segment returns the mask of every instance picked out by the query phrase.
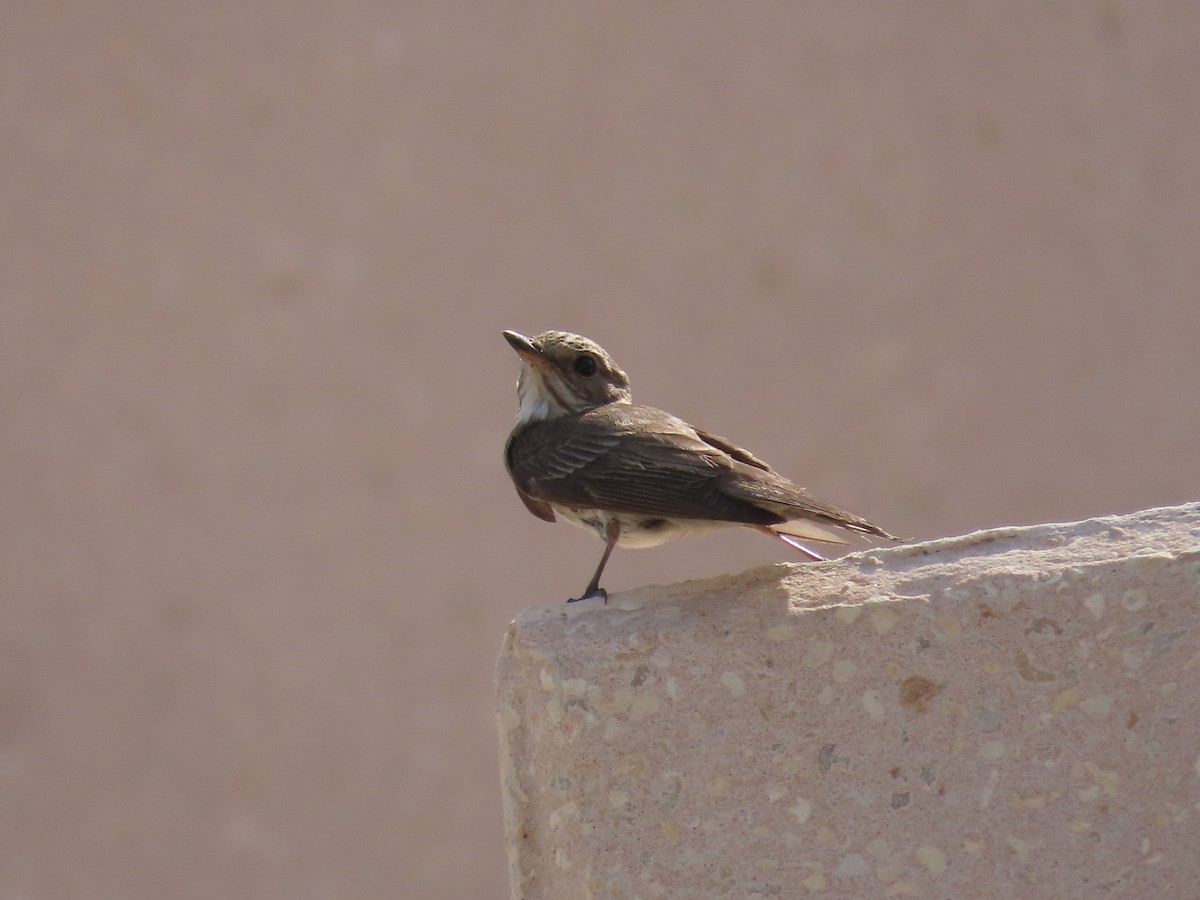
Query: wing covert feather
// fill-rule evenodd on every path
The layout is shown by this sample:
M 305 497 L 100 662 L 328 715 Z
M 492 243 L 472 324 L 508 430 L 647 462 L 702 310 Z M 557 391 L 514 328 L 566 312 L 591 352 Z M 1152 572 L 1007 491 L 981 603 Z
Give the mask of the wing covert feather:
M 799 519 L 808 519 L 862 533 L 891 538 L 887 533 L 859 517 L 816 498 L 774 471 L 769 465 L 726 439 L 695 429 L 683 420 L 651 407 L 616 402 L 569 416 L 533 423 L 513 436 L 517 451 L 508 455 L 510 470 L 519 491 L 537 503 L 657 516 L 709 520 L 752 525 L 776 525 Z

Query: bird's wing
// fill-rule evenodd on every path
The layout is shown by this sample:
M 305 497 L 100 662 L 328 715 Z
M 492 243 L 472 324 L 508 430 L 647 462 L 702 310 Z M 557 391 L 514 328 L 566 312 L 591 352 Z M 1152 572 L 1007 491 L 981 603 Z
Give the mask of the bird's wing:
M 832 542 L 845 542 L 825 525 L 888 539 L 897 539 L 866 520 L 816 498 L 776 472 L 764 462 L 725 439 L 699 430 L 662 410 L 629 404 L 610 404 L 578 414 L 532 424 L 516 434 L 509 468 L 525 501 L 583 509 L 592 508 L 645 515 L 708 520 L 753 525 L 768 525 L 798 536 Z
M 696 428 L 696 435 L 707 444 L 727 454 L 734 462 L 729 476 L 723 480 L 722 489 L 727 493 L 778 513 L 786 521 L 772 526 L 777 531 L 808 539 L 836 543 L 847 543 L 845 538 L 818 524 L 817 520 L 841 527 L 855 527 L 846 523 L 859 520 L 851 514 L 811 497 L 805 490 L 779 475 L 766 463 L 748 451 L 717 435 Z
M 802 537 L 842 543 L 847 541 L 820 528 L 812 528 L 801 523 L 812 522 L 834 526 L 851 531 L 894 540 L 895 538 L 861 517 L 814 497 L 781 477 L 774 478 L 754 477 L 733 477 L 724 488 L 729 494 L 778 513 L 787 523 L 778 525 L 776 530 Z
M 860 517 L 812 496 L 808 492 L 777 473 L 768 465 L 747 451 L 718 436 L 697 430 L 697 435 L 708 444 L 725 452 L 736 462 L 745 466 L 733 466 L 732 475 L 722 487 L 727 493 L 777 512 L 788 521 L 788 525 L 779 525 L 775 530 L 806 538 L 841 543 L 846 543 L 844 539 L 822 528 L 799 520 L 814 521 L 890 540 L 900 540 Z M 761 471 L 748 470 L 744 467 L 752 467 Z
M 552 523 L 556 521 L 556 515 L 550 504 L 529 495 L 522 487 L 513 471 L 514 452 L 516 433 L 511 434 L 505 445 L 504 452 L 505 465 L 513 480 L 519 497 L 530 513 L 543 520 Z
M 718 445 L 706 442 L 688 423 L 654 408 L 612 403 L 580 414 L 533 423 L 515 435 L 510 467 L 517 489 L 542 502 L 580 509 L 592 508 L 643 515 L 769 525 L 785 522 L 786 517 L 755 503 L 751 497 L 734 495 L 724 490 L 735 466 L 750 469 Z
M 726 439 L 699 429 L 694 429 L 696 435 L 708 445 L 721 451 L 737 461 L 770 473 L 775 472 L 768 464 L 756 457 L 748 451 L 735 445 Z
M 773 472 L 757 472 L 746 467 L 735 467 L 735 471 L 722 488 L 730 495 L 775 512 L 790 523 L 806 520 L 834 526 L 858 533 L 891 540 L 900 540 L 872 523 L 845 510 L 812 496 L 805 490 Z M 785 525 L 775 529 L 800 536 L 845 543 L 840 538 L 816 535 L 810 529 L 803 531 Z

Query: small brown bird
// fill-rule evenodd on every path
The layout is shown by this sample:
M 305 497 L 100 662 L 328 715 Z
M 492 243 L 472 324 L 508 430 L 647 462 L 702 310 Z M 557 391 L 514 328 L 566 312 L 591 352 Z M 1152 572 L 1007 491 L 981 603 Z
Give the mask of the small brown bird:
M 633 404 L 627 376 L 601 346 L 580 335 L 550 330 L 531 338 L 509 330 L 503 335 L 523 361 L 517 384 L 519 406 L 516 424 L 505 446 L 505 465 L 524 504 L 535 516 L 553 523 L 557 516 L 596 533 L 607 544 L 594 575 L 579 600 L 608 594 L 598 583 L 614 546 L 650 547 L 680 536 L 724 525 L 744 525 L 785 541 L 816 561 L 824 558 L 800 543 L 800 539 L 846 544 L 830 527 L 889 540 L 900 540 L 864 519 L 815 498 L 745 450 L 661 410 Z

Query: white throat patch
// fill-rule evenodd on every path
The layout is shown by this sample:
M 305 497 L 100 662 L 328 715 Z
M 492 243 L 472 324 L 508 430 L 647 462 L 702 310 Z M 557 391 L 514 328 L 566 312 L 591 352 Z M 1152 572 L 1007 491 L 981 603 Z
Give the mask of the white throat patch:
M 565 414 L 567 411 L 548 387 L 542 372 L 530 365 L 524 365 L 518 384 L 519 406 L 517 417 L 517 424 L 539 421 Z

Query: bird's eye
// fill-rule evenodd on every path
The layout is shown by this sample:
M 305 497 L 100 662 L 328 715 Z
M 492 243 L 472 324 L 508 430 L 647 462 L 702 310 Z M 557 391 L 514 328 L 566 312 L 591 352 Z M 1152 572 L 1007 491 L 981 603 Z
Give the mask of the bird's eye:
M 584 354 L 578 357 L 575 363 L 575 369 L 578 374 L 585 377 L 589 377 L 595 374 L 597 370 L 596 360 L 592 356 Z

